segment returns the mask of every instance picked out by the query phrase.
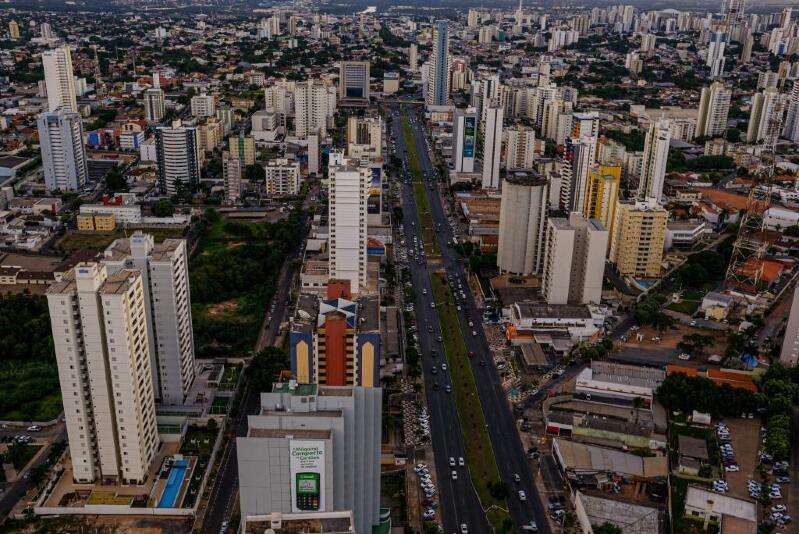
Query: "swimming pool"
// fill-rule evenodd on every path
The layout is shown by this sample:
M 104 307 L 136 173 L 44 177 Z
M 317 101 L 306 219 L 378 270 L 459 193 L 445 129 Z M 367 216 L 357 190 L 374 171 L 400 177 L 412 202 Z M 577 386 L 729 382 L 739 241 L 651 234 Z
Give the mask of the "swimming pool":
M 185 474 L 189 464 L 187 460 L 178 460 L 173 463 L 165 486 L 161 494 L 157 507 L 162 508 L 174 508 Z

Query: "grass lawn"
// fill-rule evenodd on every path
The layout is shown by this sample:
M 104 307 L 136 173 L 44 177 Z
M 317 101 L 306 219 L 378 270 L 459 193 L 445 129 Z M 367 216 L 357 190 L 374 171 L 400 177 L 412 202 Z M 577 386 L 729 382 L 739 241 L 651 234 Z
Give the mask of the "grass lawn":
M 84 233 L 70 232 L 64 235 L 55 245 L 55 249 L 66 255 L 70 255 L 77 251 L 84 250 L 90 250 L 99 251 L 103 250 L 116 239 L 130 236 L 134 230 L 124 229 L 121 228 L 110 234 L 100 233 Z M 185 234 L 187 228 L 170 228 L 168 229 L 162 228 L 152 229 L 142 229 L 142 232 L 150 234 L 154 236 L 157 243 L 169 238 L 182 238 Z
M 37 453 L 41 449 L 42 445 L 34 444 L 13 444 L 6 450 L 8 451 L 11 447 L 15 447 L 20 451 L 17 455 L 12 455 L 12 463 L 15 470 L 19 471 L 24 468 Z
M 416 146 L 414 137 L 409 123 L 406 117 L 403 117 L 403 134 L 408 156 L 409 171 L 412 177 L 414 197 L 417 210 L 417 214 L 426 254 L 431 255 L 439 255 L 439 250 L 436 238 L 435 227 L 423 178 L 423 173 L 421 167 L 420 158 Z
M 693 315 L 697 310 L 701 303 L 700 301 L 688 300 L 685 299 L 678 303 L 672 303 L 667 306 L 669 310 L 689 315 Z
M 22 361 L 5 364 L 0 369 L 0 420 L 17 421 L 32 421 L 45 422 L 53 420 L 62 412 L 62 408 L 57 369 L 55 361 Z
M 488 484 L 500 480 L 497 466 L 484 415 L 476 387 L 475 379 L 470 365 L 452 294 L 441 276 L 434 274 L 431 279 L 445 346 L 445 351 L 454 390 L 455 400 L 466 449 L 466 457 L 475 487 L 482 504 L 487 509 L 492 506 L 506 508 L 507 504 L 496 500 L 488 490 Z M 499 511 L 488 516 L 497 531 L 501 531 L 502 523 L 507 514 Z

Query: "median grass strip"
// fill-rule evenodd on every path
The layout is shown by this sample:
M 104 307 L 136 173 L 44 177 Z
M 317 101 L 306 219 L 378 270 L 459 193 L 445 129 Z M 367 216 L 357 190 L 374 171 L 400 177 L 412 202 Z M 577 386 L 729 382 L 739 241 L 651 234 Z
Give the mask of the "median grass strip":
M 455 400 L 466 449 L 466 457 L 475 487 L 484 509 L 495 507 L 488 517 L 497 532 L 502 532 L 507 526 L 505 521 L 507 504 L 503 499 L 497 499 L 491 491 L 491 487 L 501 484 L 498 470 L 485 418 L 477 391 L 475 379 L 470 365 L 452 294 L 442 274 L 436 273 L 431 276 L 431 283 L 436 303 Z
M 440 255 L 435 233 L 433 219 L 426 190 L 424 183 L 419 154 L 416 148 L 415 140 L 409 123 L 406 117 L 403 116 L 403 135 L 408 157 L 409 171 L 412 177 L 414 197 L 417 210 L 417 216 L 419 223 L 425 248 L 425 252 L 429 255 Z

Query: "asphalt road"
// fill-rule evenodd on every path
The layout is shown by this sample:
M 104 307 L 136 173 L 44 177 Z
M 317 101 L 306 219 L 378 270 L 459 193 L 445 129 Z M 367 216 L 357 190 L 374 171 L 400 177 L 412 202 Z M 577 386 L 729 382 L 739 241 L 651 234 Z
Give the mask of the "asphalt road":
M 235 438 L 232 439 L 227 448 L 223 450 L 219 470 L 214 480 L 202 526 L 202 532 L 210 534 L 218 534 L 223 521 L 229 520 L 238 496 L 238 476 Z M 273 345 L 278 335 L 280 324 L 283 322 L 286 310 L 286 300 L 289 296 L 291 283 L 297 271 L 292 261 L 302 252 L 300 246 L 292 255 L 287 258 L 277 284 L 277 290 L 274 297 L 275 308 L 273 313 L 266 312 L 264 324 L 256 346 L 256 350 Z M 260 412 L 260 392 L 249 388 L 244 391 L 242 407 L 236 426 L 236 436 L 246 436 L 248 428 L 248 416 Z
M 449 458 L 465 457 L 464 437 L 460 427 L 453 395 L 444 389 L 451 384 L 449 374 L 439 368 L 444 361 L 443 345 L 436 340 L 441 331 L 436 308 L 430 308 L 432 293 L 427 261 L 420 264 L 410 259 L 409 264 L 415 296 L 415 311 L 426 396 L 431 423 L 431 439 L 434 453 L 439 506 L 438 510 L 446 533 L 460 532 L 460 524 L 466 524 L 470 532 L 489 532 L 490 527 L 471 481 L 468 469 L 461 467 L 449 467 Z M 416 208 L 411 185 L 403 183 L 401 192 L 403 201 L 404 224 L 406 244 L 410 244 L 414 234 L 421 241 L 421 236 L 418 231 Z M 393 109 L 393 132 L 396 143 L 398 157 L 407 162 L 407 157 L 399 114 Z M 457 480 L 452 480 L 451 471 L 457 472 Z M 438 354 L 436 358 L 431 357 L 431 350 L 436 350 Z M 433 364 L 440 370 L 433 375 Z M 439 389 L 434 388 L 435 383 L 439 383 Z M 428 331 L 428 325 L 433 329 L 432 333 Z

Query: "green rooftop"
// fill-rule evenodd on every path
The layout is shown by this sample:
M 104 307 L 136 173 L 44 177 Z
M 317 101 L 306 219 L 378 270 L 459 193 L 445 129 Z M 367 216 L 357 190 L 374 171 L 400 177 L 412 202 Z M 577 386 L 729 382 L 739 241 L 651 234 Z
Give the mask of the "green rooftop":
M 293 390 L 290 391 L 289 382 L 278 382 L 273 384 L 273 393 L 290 393 L 301 396 L 316 395 L 317 393 L 317 384 L 296 384 Z

